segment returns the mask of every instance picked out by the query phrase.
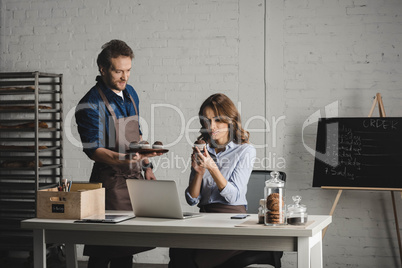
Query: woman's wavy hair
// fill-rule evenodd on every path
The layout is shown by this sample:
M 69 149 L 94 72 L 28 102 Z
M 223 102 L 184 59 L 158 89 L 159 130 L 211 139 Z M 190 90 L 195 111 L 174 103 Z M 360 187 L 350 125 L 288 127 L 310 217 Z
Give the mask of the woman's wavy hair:
M 220 118 L 221 122 L 227 123 L 229 126 L 229 141 L 232 141 L 237 144 L 249 143 L 249 132 L 242 128 L 240 115 L 237 109 L 232 101 L 225 95 L 221 93 L 217 93 L 212 95 L 205 100 L 201 106 L 198 114 L 201 126 L 202 126 L 200 130 L 201 134 L 198 138 L 210 143 L 213 148 L 218 146 L 212 142 L 209 134 L 207 130 L 209 126 L 209 120 L 205 116 L 205 109 L 210 108 L 214 111 L 215 115 Z

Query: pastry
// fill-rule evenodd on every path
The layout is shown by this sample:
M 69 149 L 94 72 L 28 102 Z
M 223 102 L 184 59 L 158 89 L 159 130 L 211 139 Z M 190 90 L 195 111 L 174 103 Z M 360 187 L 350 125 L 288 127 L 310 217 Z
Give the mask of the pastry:
M 0 149 L 9 150 L 26 149 L 32 149 L 32 150 L 36 147 L 32 146 L 23 146 L 7 145 L 0 145 Z M 38 146 L 38 148 L 39 150 L 46 149 L 49 147 L 42 145 L 44 146 Z
M 35 123 L 33 122 L 31 123 L 27 123 L 15 125 L 0 125 L 0 128 L 4 129 L 27 128 L 33 128 L 35 127 Z M 43 122 L 39 121 L 41 122 L 38 122 L 38 127 L 41 128 L 48 128 L 48 127 L 47 123 Z
M 18 168 L 23 167 L 25 166 L 25 162 L 21 161 L 5 161 L 1 163 L 1 167 L 10 168 Z
M 284 216 L 283 212 L 275 211 L 271 211 L 267 212 L 267 222 L 272 224 L 276 224 L 283 223 L 284 221 Z
M 200 139 L 196 141 L 195 141 L 194 145 L 194 149 L 196 147 L 201 151 L 203 151 L 206 145 L 206 142 L 204 140 Z
M 35 87 L 33 86 L 27 86 L 25 87 L 2 87 L 1 86 L 0 91 L 6 91 L 21 90 L 35 90 Z
M 130 143 L 129 146 L 130 149 L 141 149 L 141 145 L 136 141 L 134 141 Z
M 135 141 L 131 142 L 129 146 L 130 149 L 133 150 L 147 149 L 151 149 L 151 145 L 146 141 L 145 142 L 144 140 L 139 142 Z
M 137 144 L 139 144 L 141 149 L 151 149 L 151 145 L 146 141 L 142 140 L 144 141 L 141 141 Z
M 267 201 L 267 208 L 271 211 L 279 211 L 280 204 L 279 199 L 273 199 L 275 200 Z
M 35 161 L 28 161 L 30 162 L 26 162 L 26 166 L 29 167 L 34 168 L 35 166 Z M 39 160 L 39 165 L 37 166 L 42 167 L 43 165 L 41 161 L 40 161 Z
M 273 193 L 269 195 L 268 196 L 266 200 L 267 216 L 267 223 L 274 224 L 280 224 L 284 223 L 284 210 L 283 212 L 284 205 L 284 201 L 282 196 L 278 193 Z
M 6 160 L 8 161 L 3 161 L 0 166 L 2 167 L 11 168 L 32 167 L 31 168 L 35 167 L 35 161 L 16 161 Z M 39 161 L 39 167 L 41 167 L 43 165 L 41 161 Z
M 152 146 L 153 149 L 164 149 L 163 144 L 162 142 L 158 141 L 156 141 Z
M 35 108 L 35 106 L 26 106 L 22 105 L 18 106 L 19 105 L 15 106 L 8 105 L 6 106 L 0 106 L 0 110 L 25 110 L 23 109 L 34 110 Z M 39 104 L 38 109 L 51 109 L 51 107 L 42 105 L 40 105 Z
M 267 200 L 279 199 L 280 196 L 279 193 L 274 193 L 270 194 L 267 198 Z

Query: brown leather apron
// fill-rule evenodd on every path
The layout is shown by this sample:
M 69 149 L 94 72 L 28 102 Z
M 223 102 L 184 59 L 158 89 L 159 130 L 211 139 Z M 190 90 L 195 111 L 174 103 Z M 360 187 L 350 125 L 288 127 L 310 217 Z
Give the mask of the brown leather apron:
M 105 210 L 132 210 L 130 199 L 126 183 L 126 179 L 144 179 L 141 173 L 141 167 L 140 163 L 132 165 L 109 165 L 104 163 L 96 162 L 95 161 L 89 182 L 101 182 L 105 190 Z M 137 115 L 118 119 L 110 104 L 101 89 L 97 87 L 99 93 L 108 110 L 112 116 L 116 133 L 115 151 L 124 154 L 129 147 L 130 142 L 140 140 L 138 117 L 138 111 L 135 103 L 130 94 L 130 98 Z M 152 248 L 127 247 L 105 246 L 100 246 L 86 245 L 84 251 L 84 255 L 93 256 L 106 257 L 104 256 L 115 257 L 126 256 L 152 249 Z
M 126 183 L 126 179 L 143 179 L 141 172 L 141 167 L 139 163 L 131 166 L 117 165 L 110 165 L 98 162 L 95 162 L 90 179 L 91 182 L 102 182 L 103 186 L 105 189 L 105 210 L 132 210 L 132 208 Z M 136 115 L 123 118 L 117 118 L 115 113 L 102 90 L 98 86 L 98 91 L 108 110 L 112 116 L 116 133 L 115 150 L 116 151 L 124 154 L 129 147 L 130 142 L 140 140 L 138 117 L 138 111 L 134 101 L 130 95 L 130 98 L 136 111 Z

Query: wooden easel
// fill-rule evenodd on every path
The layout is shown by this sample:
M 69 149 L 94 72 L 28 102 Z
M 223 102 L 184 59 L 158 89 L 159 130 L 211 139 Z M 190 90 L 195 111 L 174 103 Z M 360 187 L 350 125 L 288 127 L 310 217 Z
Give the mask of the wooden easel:
M 333 215 L 336 207 L 342 194 L 343 190 L 371 190 L 390 191 L 392 200 L 394 216 L 395 220 L 399 251 L 401 264 L 402 266 L 402 247 L 401 243 L 399 225 L 394 194 L 395 189 L 389 188 L 371 188 L 349 187 L 330 187 L 322 186 L 323 189 L 338 189 L 337 195 L 333 204 L 329 215 Z M 369 113 L 368 117 L 372 117 L 375 107 L 378 104 L 379 113 L 380 117 L 386 117 L 384 106 L 382 100 L 381 94 L 378 92 L 374 98 L 373 104 Z M 323 230 L 322 237 L 323 239 L 327 230 L 328 226 Z

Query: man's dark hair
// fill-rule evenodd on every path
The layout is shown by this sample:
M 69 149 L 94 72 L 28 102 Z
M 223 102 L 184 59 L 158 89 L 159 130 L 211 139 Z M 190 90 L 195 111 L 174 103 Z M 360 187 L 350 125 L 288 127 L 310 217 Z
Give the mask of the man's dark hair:
M 111 64 L 111 58 L 116 58 L 120 56 L 126 56 L 131 58 L 132 59 L 134 58 L 134 54 L 132 50 L 124 41 L 118 40 L 115 39 L 108 42 L 102 46 L 102 50 L 98 56 L 97 61 L 99 72 L 101 67 L 103 67 L 108 70 Z

